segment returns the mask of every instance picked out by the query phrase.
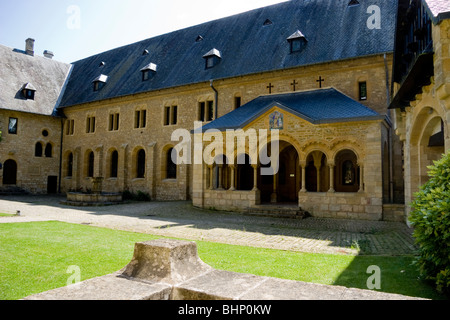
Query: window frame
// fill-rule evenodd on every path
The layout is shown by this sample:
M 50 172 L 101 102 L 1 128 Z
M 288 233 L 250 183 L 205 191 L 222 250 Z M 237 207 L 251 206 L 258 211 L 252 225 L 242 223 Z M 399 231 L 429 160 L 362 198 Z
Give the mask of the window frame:
M 110 132 L 119 131 L 120 127 L 120 113 L 116 112 L 117 113 L 111 113 L 109 114 L 108 131 Z
M 359 81 L 358 84 L 358 89 L 359 101 L 364 101 L 368 100 L 368 98 L 367 81 Z M 364 93 L 366 94 L 363 94 Z
M 86 133 L 95 133 L 96 125 L 96 121 L 95 116 L 88 116 L 86 119 Z
M 169 148 L 166 154 L 166 167 L 165 178 L 171 180 L 176 180 L 177 178 L 177 166 L 176 162 L 172 161 L 172 154 L 175 149 L 173 148 Z
M 18 135 L 18 118 L 13 117 L 9 117 L 8 126 L 8 134 Z M 13 123 L 11 122 L 15 120 L 15 122 L 13 126 L 10 125 Z
M 141 149 L 137 152 L 136 157 L 136 178 L 141 179 L 145 179 L 146 169 L 146 153 L 144 149 Z
M 174 105 L 164 107 L 163 120 L 163 125 L 166 126 L 173 126 L 178 124 L 178 105 L 174 104 Z
M 135 121 L 134 128 L 137 129 L 141 129 L 146 128 L 147 124 L 147 110 L 145 109 L 140 109 L 135 111 Z

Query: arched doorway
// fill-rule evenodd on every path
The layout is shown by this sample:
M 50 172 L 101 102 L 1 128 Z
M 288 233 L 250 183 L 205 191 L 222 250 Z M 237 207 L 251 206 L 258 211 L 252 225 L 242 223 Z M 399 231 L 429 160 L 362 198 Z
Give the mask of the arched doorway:
M 259 172 L 260 174 L 258 178 L 258 188 L 261 193 L 261 202 L 265 203 L 284 202 L 293 202 L 298 203 L 298 196 L 301 186 L 301 170 L 299 164 L 299 159 L 298 152 L 292 144 L 284 141 L 279 141 L 279 168 L 278 172 L 275 176 L 271 175 L 262 175 L 261 173 L 263 168 L 270 167 L 270 164 L 266 165 L 261 165 Z M 270 144 L 269 144 L 267 152 L 264 148 L 263 151 L 269 156 L 271 155 Z
M 253 177 L 254 171 L 251 165 L 251 160 L 249 156 L 250 155 L 245 154 L 238 156 L 237 163 L 237 190 L 241 190 L 245 191 L 252 190 L 253 188 Z
M 4 162 L 3 173 L 3 185 L 16 185 L 17 183 L 17 163 L 13 160 L 8 160 Z
M 407 168 L 406 179 L 409 180 L 410 188 L 406 190 L 405 201 L 412 201 L 414 193 L 419 191 L 420 187 L 428 181 L 428 166 L 433 165 L 433 161 L 440 159 L 445 152 L 445 126 L 443 120 L 434 109 L 427 107 L 422 110 L 417 116 L 412 129 L 409 150 L 409 154 L 405 154 L 409 159 L 409 168 Z

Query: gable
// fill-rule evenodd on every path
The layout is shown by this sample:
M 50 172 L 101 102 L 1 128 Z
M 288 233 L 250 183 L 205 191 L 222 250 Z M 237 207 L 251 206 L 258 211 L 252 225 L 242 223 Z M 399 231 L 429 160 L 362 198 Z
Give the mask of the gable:
M 223 130 L 244 128 L 257 119 L 275 108 L 282 110 L 315 125 L 326 123 L 335 123 L 355 121 L 384 119 L 384 117 L 373 110 L 361 104 L 333 88 L 323 89 L 308 91 L 285 94 L 280 94 L 264 96 L 259 97 L 235 110 L 213 121 L 202 128 L 203 130 L 214 129 Z
M 45 115 L 54 115 L 67 78 L 70 72 L 71 65 L 63 63 L 47 58 L 36 56 L 31 56 L 18 51 L 11 48 L 0 45 L 0 109 L 10 110 Z M 33 99 L 27 99 L 22 93 L 24 89 L 30 90 L 34 92 Z

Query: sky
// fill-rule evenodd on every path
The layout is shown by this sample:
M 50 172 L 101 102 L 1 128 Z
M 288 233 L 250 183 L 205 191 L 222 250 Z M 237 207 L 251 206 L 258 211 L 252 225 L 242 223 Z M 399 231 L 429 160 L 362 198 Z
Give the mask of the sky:
M 0 0 L 0 44 L 9 47 L 24 50 L 26 38 L 35 38 L 35 54 L 42 56 L 45 49 L 54 52 L 54 59 L 63 62 L 70 63 L 115 48 L 194 25 L 262 7 L 286 1 L 287 0 L 229 0 L 223 1 L 211 0 L 82 0 Z

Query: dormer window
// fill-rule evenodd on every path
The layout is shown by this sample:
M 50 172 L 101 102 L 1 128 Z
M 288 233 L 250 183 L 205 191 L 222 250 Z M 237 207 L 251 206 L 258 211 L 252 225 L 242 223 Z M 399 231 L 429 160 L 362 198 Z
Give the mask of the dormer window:
M 206 69 L 208 69 L 212 68 L 218 64 L 220 63 L 222 57 L 221 56 L 221 52 L 215 48 L 211 50 L 203 56 L 206 62 Z
M 26 83 L 22 88 L 22 93 L 25 98 L 25 99 L 30 100 L 34 100 L 35 96 L 36 89 L 34 87 L 31 83 Z
M 100 90 L 106 83 L 108 79 L 108 76 L 101 74 L 100 76 L 93 80 L 93 88 L 94 92 L 96 92 Z
M 151 63 L 149 64 L 140 70 L 142 73 L 142 81 L 146 81 L 150 79 L 157 71 L 157 65 L 153 63 Z
M 296 32 L 289 37 L 287 39 L 290 45 L 290 53 L 293 53 L 302 51 L 305 47 L 307 43 L 307 40 L 301 31 L 297 30 Z

